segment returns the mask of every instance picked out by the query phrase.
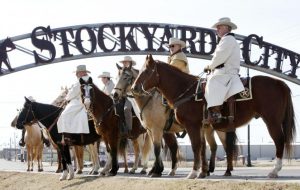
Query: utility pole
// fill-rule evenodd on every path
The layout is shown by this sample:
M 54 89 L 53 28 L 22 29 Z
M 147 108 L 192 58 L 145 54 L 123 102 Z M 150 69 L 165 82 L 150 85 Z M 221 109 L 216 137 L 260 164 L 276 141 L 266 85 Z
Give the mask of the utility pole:
M 251 167 L 252 166 L 251 162 L 250 147 L 250 124 L 248 124 L 247 128 L 248 126 L 248 133 L 247 137 L 248 135 L 247 142 L 248 151 L 247 158 L 247 167 Z

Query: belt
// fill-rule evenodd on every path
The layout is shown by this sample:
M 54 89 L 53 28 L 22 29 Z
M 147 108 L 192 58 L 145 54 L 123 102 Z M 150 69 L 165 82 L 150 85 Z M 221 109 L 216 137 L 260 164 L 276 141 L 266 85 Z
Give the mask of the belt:
M 222 64 L 221 64 L 214 68 L 216 69 L 220 69 L 224 67 L 224 63 Z

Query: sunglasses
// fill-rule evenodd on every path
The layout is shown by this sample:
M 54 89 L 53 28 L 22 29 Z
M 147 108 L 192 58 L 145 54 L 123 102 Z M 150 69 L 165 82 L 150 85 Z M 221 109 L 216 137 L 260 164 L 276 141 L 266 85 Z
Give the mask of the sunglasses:
M 170 45 L 169 48 L 174 48 L 176 46 L 174 45 Z

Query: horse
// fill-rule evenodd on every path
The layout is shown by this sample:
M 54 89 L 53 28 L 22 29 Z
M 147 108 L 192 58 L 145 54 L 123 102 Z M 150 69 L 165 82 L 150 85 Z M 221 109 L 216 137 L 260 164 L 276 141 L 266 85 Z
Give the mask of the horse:
M 115 113 L 114 109 L 115 105 L 112 98 L 100 90 L 93 82 L 90 76 L 87 81 L 80 79 L 82 96 L 83 101 L 86 105 L 86 109 L 90 112 L 95 122 L 96 129 L 100 134 L 104 134 L 112 130 L 115 134 L 114 139 L 106 138 L 106 141 L 115 146 L 110 145 L 110 147 L 113 151 L 114 155 L 117 150 L 117 146 L 113 144 L 120 138 L 120 133 L 119 129 L 120 119 Z M 172 156 L 172 162 L 177 162 L 177 160 L 173 159 L 175 157 L 176 159 L 177 149 L 174 145 L 174 140 L 176 143 L 176 138 L 171 134 L 163 136 L 170 149 Z M 141 125 L 139 121 L 136 117 L 133 117 L 133 128 L 131 133 L 134 134 L 134 128 L 138 128 L 144 130 Z M 117 164 L 117 158 L 112 156 L 112 165 Z M 106 136 L 108 135 L 103 135 Z
M 58 148 L 62 156 L 63 173 L 59 180 L 66 179 L 69 169 L 69 174 L 68 179 L 70 180 L 74 178 L 74 172 L 71 163 L 69 148 L 69 144 L 61 144 L 62 135 L 58 132 L 56 123 L 59 116 L 63 109 L 62 107 L 52 106 L 54 105 L 40 103 L 31 101 L 25 97 L 25 102 L 23 107 L 18 117 L 16 127 L 20 129 L 26 124 L 28 124 L 39 121 L 41 123 L 47 128 L 49 133 L 52 140 Z M 89 128 L 90 134 L 70 134 L 70 138 L 73 145 L 87 145 L 93 143 L 101 137 L 95 132 L 94 124 L 91 120 L 89 123 Z M 68 171 L 67 169 L 68 166 Z
M 292 101 L 290 88 L 284 82 L 280 80 L 265 76 L 255 76 L 251 78 L 252 90 L 252 100 L 236 102 L 235 109 L 236 111 L 233 123 L 225 122 L 217 124 L 213 124 L 214 129 L 219 130 L 225 130 L 232 127 L 236 128 L 246 124 L 254 117 L 261 117 L 267 126 L 269 133 L 275 144 L 276 148 L 276 163 L 274 169 L 267 175 L 271 178 L 278 178 L 278 173 L 282 167 L 282 161 L 284 150 L 286 151 L 288 158 L 290 158 L 291 150 L 291 144 L 293 141 L 296 130 L 295 125 L 295 116 Z M 185 127 L 190 137 L 194 155 L 194 164 L 193 169 L 189 175 L 191 178 L 196 177 L 199 166 L 199 150 L 202 149 L 201 154 L 203 160 L 205 158 L 204 144 L 200 145 L 199 134 L 202 142 L 202 131 L 203 109 L 204 101 L 194 101 L 194 95 L 198 78 L 194 76 L 188 75 L 169 65 L 159 61 L 154 61 L 152 55 L 147 56 L 144 65 L 132 87 L 133 93 L 149 93 L 148 91 L 154 87 L 158 89 L 168 101 L 169 104 L 174 107 L 177 121 Z M 202 171 L 199 177 L 205 177 L 206 167 L 205 162 L 202 161 Z M 202 92 L 202 100 L 204 98 Z
M 117 63 L 117 67 L 119 71 L 119 79 L 116 83 L 114 90 L 113 97 L 115 99 L 119 99 L 125 96 L 133 98 L 132 104 L 137 112 L 136 114 L 139 118 L 141 122 L 149 130 L 154 143 L 155 151 L 155 167 L 156 167 L 155 171 L 163 171 L 159 167 L 163 167 L 160 156 L 161 138 L 165 132 L 179 132 L 183 130 L 183 127 L 179 125 L 176 121 L 170 126 L 168 130 L 165 128 L 165 124 L 169 117 L 171 110 L 162 104 L 162 97 L 160 93 L 156 91 L 151 92 L 151 95 L 138 96 L 131 93 L 131 87 L 138 74 L 139 71 L 131 67 L 120 67 Z M 229 133 L 225 133 L 220 131 L 216 131 L 224 147 L 228 157 L 227 162 L 227 169 L 224 175 L 229 177 L 233 168 L 232 162 L 234 149 L 235 140 L 236 139 L 232 138 L 233 142 L 225 139 L 231 139 L 226 137 L 226 135 L 230 135 Z M 209 165 L 209 172 L 214 172 L 215 166 L 215 161 L 217 146 L 214 135 L 214 131 L 212 126 L 207 126 L 204 131 L 206 139 L 210 147 L 211 153 Z M 176 167 L 172 165 L 172 170 L 168 175 L 175 175 Z M 234 137 L 236 137 L 234 131 L 233 133 Z
M 0 75 L 2 72 L 2 62 L 4 62 L 4 63 L 10 71 L 13 71 L 13 69 L 12 69 L 10 64 L 8 60 L 7 52 L 11 51 L 17 48 L 16 47 L 15 45 L 10 38 L 8 38 L 4 40 L 0 45 Z M 11 48 L 9 49 L 7 51 L 7 48 Z
M 99 140 L 93 143 L 88 145 L 88 149 L 92 159 L 93 166 L 90 172 L 88 173 L 91 175 L 97 175 L 100 168 L 100 163 L 98 157 L 98 146 L 100 142 L 100 138 Z M 81 145 L 74 145 L 74 149 L 70 149 L 73 151 L 75 168 L 76 168 L 76 174 L 82 174 L 83 172 L 84 162 L 83 158 L 84 154 L 84 147 Z M 66 87 L 61 87 L 61 92 L 59 95 L 51 104 L 55 106 L 62 107 L 65 105 L 66 100 L 65 98 L 68 93 L 68 88 Z

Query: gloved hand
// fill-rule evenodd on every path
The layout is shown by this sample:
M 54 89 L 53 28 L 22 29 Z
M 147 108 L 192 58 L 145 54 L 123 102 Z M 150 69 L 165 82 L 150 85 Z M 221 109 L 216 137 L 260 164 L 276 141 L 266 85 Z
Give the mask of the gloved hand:
M 210 70 L 209 65 L 207 65 L 204 69 L 205 74 L 206 73 L 210 73 L 211 72 L 211 68 Z

